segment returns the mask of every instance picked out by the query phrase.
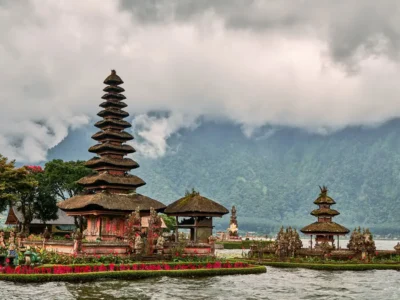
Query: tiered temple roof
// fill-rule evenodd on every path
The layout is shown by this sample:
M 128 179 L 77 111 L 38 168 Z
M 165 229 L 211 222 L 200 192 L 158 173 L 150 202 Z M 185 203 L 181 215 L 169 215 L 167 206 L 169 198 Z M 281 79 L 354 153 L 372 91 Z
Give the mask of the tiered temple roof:
M 134 210 L 138 205 L 143 210 L 149 210 L 151 206 L 157 210 L 161 210 L 165 208 L 163 204 L 153 199 L 135 193 L 137 188 L 146 184 L 142 179 L 134 175 L 128 174 L 129 171 L 139 167 L 138 163 L 130 158 L 125 157 L 127 154 L 134 153 L 135 149 L 131 146 L 124 143 L 133 139 L 133 136 L 124 130 L 132 125 L 123 119 L 130 115 L 121 108 L 128 106 L 122 101 L 127 98 L 122 94 L 125 90 L 120 86 L 123 82 L 113 69 L 111 74 L 103 81 L 107 86 L 102 90 L 106 92 L 102 97 L 105 101 L 100 104 L 103 109 L 98 114 L 102 119 L 94 125 L 101 130 L 91 137 L 99 143 L 89 148 L 89 151 L 98 155 L 86 162 L 86 166 L 96 171 L 96 174 L 84 177 L 77 182 L 84 186 L 86 191 L 86 195 L 79 195 L 59 203 L 60 208 L 67 211 L 77 211 L 98 209 L 127 211 Z
M 332 221 L 333 217 L 340 214 L 337 210 L 331 209 L 330 206 L 337 203 L 331 198 L 327 194 L 328 190 L 325 186 L 320 188 L 321 192 L 318 198 L 313 202 L 320 207 L 312 211 L 311 215 L 318 217 L 318 221 L 307 226 L 301 229 L 301 233 L 302 232 L 306 234 L 321 234 L 325 235 L 329 234 L 334 235 L 343 235 L 349 233 L 349 230 L 343 226 Z

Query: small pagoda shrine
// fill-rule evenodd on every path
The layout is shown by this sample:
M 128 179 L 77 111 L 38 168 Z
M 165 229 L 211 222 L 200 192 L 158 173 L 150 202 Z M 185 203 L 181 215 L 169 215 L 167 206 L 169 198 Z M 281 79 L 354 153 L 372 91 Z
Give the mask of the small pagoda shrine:
M 301 229 L 301 232 L 311 236 L 310 244 L 312 249 L 312 238 L 314 234 L 315 236 L 316 247 L 322 244 L 329 243 L 334 247 L 334 236 L 337 235 L 337 246 L 339 249 L 339 236 L 348 234 L 350 230 L 341 225 L 336 223 L 332 221 L 332 218 L 340 214 L 337 210 L 331 209 L 330 206 L 336 204 L 336 203 L 332 198 L 327 195 L 328 191 L 327 187 L 323 186 L 324 187 L 320 187 L 320 195 L 314 202 L 319 208 L 312 211 L 310 214 L 318 218 L 317 222 L 311 224 Z
M 196 244 L 209 244 L 209 239 L 212 235 L 213 224 L 212 223 L 212 217 L 221 217 L 230 212 L 225 207 L 205 197 L 201 196 L 199 192 L 192 190 L 191 192 L 187 192 L 185 196 L 169 205 L 167 207 L 164 212 L 168 215 L 176 217 L 175 236 L 175 242 L 179 242 L 179 229 L 190 229 L 189 241 L 191 242 L 191 248 L 198 252 L 202 250 L 196 249 Z M 205 248 L 202 249 L 204 252 Z
M 129 171 L 139 167 L 138 163 L 131 159 L 124 156 L 135 152 L 134 148 L 124 142 L 132 140 L 133 136 L 124 130 L 132 125 L 123 119 L 130 115 L 122 109 L 128 105 L 122 101 L 127 98 L 121 93 L 125 91 L 120 85 L 124 83 L 114 70 L 104 81 L 107 86 L 102 90 L 106 93 L 101 98 L 105 100 L 100 105 L 103 109 L 97 115 L 103 118 L 95 124 L 100 130 L 91 137 L 99 143 L 89 148 L 89 152 L 96 153 L 95 157 L 86 162 L 86 166 L 94 170 L 95 174 L 80 179 L 78 183 L 84 186 L 85 192 L 59 203 L 58 206 L 70 216 L 86 217 L 87 225 L 85 236 L 88 241 L 100 240 L 115 241 L 124 239 L 126 235 L 126 220 L 128 215 L 139 207 L 141 216 L 149 216 L 151 207 L 158 212 L 164 210 L 165 205 L 156 200 L 136 193 L 136 189 L 146 184 L 142 179 L 134 175 L 129 174 Z

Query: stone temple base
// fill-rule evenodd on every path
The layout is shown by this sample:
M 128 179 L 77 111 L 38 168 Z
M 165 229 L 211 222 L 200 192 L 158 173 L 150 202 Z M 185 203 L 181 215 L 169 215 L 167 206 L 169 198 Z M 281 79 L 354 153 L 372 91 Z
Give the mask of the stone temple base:
M 99 255 L 110 254 L 125 255 L 129 253 L 129 243 L 113 242 L 83 242 L 81 252 L 91 255 Z M 74 254 L 73 248 L 74 244 L 73 241 L 49 241 L 44 243 L 41 241 L 24 241 L 24 246 L 36 247 L 40 247 L 48 251 L 54 251 L 58 253 L 69 254 Z

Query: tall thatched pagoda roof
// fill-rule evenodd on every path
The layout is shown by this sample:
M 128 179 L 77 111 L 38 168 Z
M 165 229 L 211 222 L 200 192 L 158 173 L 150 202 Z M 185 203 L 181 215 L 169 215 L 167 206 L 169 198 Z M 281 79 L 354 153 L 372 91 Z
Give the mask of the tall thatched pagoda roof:
M 75 196 L 59 203 L 58 206 L 65 211 L 69 212 L 78 211 L 102 210 L 121 211 L 134 211 L 138 206 L 141 211 L 150 211 L 150 207 L 152 207 L 157 211 L 164 211 L 165 205 L 158 201 L 146 196 L 137 193 L 131 194 L 123 194 L 111 193 L 104 191 L 104 192 L 92 194 L 80 195 Z
M 212 200 L 202 196 L 197 192 L 193 191 L 192 193 L 187 193 L 184 198 L 179 199 L 171 204 L 167 206 L 164 212 L 169 215 L 176 216 L 213 216 L 222 217 L 222 215 L 229 213 L 228 209 L 223 206 Z
M 128 154 L 136 151 L 131 145 L 124 144 L 128 141 L 133 139 L 132 135 L 124 130 L 131 127 L 131 124 L 123 119 L 130 114 L 120 108 L 128 106 L 123 102 L 126 98 L 121 92 L 124 92 L 124 88 L 118 86 L 124 82 L 122 80 L 113 69 L 111 73 L 104 81 L 108 86 L 103 89 L 106 93 L 102 98 L 106 100 L 99 105 L 104 109 L 97 114 L 103 118 L 94 125 L 101 129 L 91 137 L 98 142 L 88 150 L 97 155 L 84 164 L 97 172 L 93 175 L 89 175 L 80 179 L 77 183 L 84 187 L 85 194 L 75 196 L 62 202 L 58 203 L 58 207 L 70 214 L 86 214 L 90 211 L 97 213 L 103 211 L 104 214 L 117 214 L 132 211 L 139 207 L 141 211 L 149 211 L 151 206 L 158 211 L 164 210 L 165 205 L 158 201 L 136 193 L 137 188 L 146 184 L 142 179 L 137 176 L 129 174 L 130 170 L 138 168 L 139 164 L 130 158 L 124 157 Z

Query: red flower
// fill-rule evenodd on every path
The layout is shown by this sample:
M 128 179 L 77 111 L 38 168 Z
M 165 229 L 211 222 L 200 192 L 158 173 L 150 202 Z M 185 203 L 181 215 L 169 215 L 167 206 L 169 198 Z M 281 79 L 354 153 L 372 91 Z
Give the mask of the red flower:
M 25 168 L 29 171 L 33 173 L 42 173 L 43 171 L 42 167 L 41 166 L 37 166 L 32 165 L 28 166 L 25 166 Z

